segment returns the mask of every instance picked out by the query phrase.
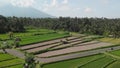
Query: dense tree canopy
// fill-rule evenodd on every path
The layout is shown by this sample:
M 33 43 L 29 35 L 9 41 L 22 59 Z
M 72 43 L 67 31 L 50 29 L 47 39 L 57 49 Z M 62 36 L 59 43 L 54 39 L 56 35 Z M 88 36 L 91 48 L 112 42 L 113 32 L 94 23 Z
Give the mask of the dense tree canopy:
M 15 17 L 9 17 L 7 18 L 1 15 L 0 16 L 0 33 L 3 33 L 11 31 L 14 32 L 21 32 L 25 31 L 23 24 L 19 21 L 19 18 Z
M 26 26 L 34 25 L 33 26 L 41 28 L 46 28 L 56 30 L 58 29 L 59 30 L 71 31 L 76 32 L 82 33 L 93 34 L 108 36 L 116 37 L 114 38 L 120 37 L 120 20 L 119 18 L 117 19 L 99 18 L 79 18 L 75 17 L 77 18 L 64 17 L 61 17 L 57 18 L 43 18 L 45 19 L 41 18 L 35 18 L 37 19 L 33 18 L 35 19 L 27 18 L 23 18 L 25 22 L 22 23 Z
M 118 18 L 114 19 L 102 18 L 76 18 L 78 17 L 73 18 L 67 17 L 51 18 L 33 18 L 19 17 L 21 18 L 13 17 L 8 17 L 6 18 L 2 16 L 0 16 L 0 33 L 2 33 L 8 31 L 20 32 L 25 30 L 24 27 L 25 26 L 32 26 L 42 28 L 44 28 L 56 30 L 61 30 L 70 31 L 82 33 L 93 34 L 108 36 L 111 36 L 116 38 L 120 37 L 120 19 Z

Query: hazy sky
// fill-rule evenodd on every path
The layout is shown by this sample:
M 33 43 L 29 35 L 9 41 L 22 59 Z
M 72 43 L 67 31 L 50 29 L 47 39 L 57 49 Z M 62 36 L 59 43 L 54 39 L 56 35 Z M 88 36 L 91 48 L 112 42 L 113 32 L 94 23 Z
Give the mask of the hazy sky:
M 32 7 L 41 11 L 45 12 L 54 16 L 66 16 L 77 17 L 75 16 L 80 17 L 106 17 L 113 18 L 120 17 L 120 0 L 0 0 L 0 7 L 10 4 L 14 6 L 21 7 Z

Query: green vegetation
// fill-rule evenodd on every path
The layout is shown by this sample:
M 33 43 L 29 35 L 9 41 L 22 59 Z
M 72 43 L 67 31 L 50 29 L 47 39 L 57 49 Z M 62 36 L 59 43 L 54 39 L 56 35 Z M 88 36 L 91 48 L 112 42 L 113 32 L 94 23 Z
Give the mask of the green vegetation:
M 92 36 L 90 36 L 82 40 L 84 41 L 80 42 L 83 43 L 91 41 L 96 40 L 96 39 L 100 41 L 105 42 L 111 43 L 115 45 L 120 45 L 120 19 L 116 19 L 98 18 L 72 18 L 68 17 L 52 18 L 24 18 L 20 17 L 20 18 L 13 16 L 15 17 L 5 17 L 1 15 L 0 16 L 0 49 L 1 49 L 6 53 L 6 48 L 16 47 L 18 46 L 32 44 L 36 43 L 50 40 L 65 37 L 70 35 L 69 30 L 74 35 L 78 32 L 82 34 L 90 35 L 94 35 Z M 109 53 L 113 54 L 103 57 L 104 55 L 102 54 L 91 56 L 65 61 L 54 63 L 47 64 L 43 65 L 43 68 L 74 68 L 78 67 L 87 68 L 96 68 L 94 67 L 100 68 L 104 67 L 108 65 L 109 65 L 108 68 L 115 68 L 119 67 L 120 59 L 114 57 L 112 55 L 115 55 L 119 57 L 120 55 L 120 50 L 115 51 Z M 8 54 L 5 54 L 0 53 L 0 67 L 17 68 L 22 68 L 22 66 L 24 62 L 23 60 Z M 68 46 L 52 49 L 53 47 L 48 48 L 44 50 L 36 52 L 36 54 L 39 53 L 41 53 L 49 51 L 63 49 L 68 47 L 72 47 L 73 45 L 69 45 L 71 46 Z M 29 29 L 30 26 L 35 28 L 37 29 Z M 112 37 L 110 38 L 102 38 L 102 36 L 109 37 Z M 20 41 L 15 41 L 17 37 L 18 39 L 19 37 Z M 35 61 L 33 61 L 29 62 L 26 62 L 30 65 L 32 64 L 29 64 Z M 28 61 L 32 58 L 28 57 L 27 61 Z M 114 62 L 112 62 L 116 59 L 118 59 Z M 81 43 L 76 43 L 75 45 Z M 66 43 L 64 40 L 63 43 Z M 97 35 L 101 35 L 101 36 L 97 36 Z M 27 29 L 24 28 L 26 27 Z M 62 30 L 64 31 L 59 31 Z M 44 28 L 46 29 L 43 29 Z
M 120 38 L 102 38 L 100 39 L 99 40 L 99 41 L 111 43 L 116 44 L 120 44 Z
M 35 36 L 23 37 L 21 38 L 22 40 L 20 44 L 23 45 L 34 43 L 45 41 L 49 40 L 63 37 L 68 36 L 68 34 L 62 34 L 54 33 L 52 34 L 48 34 Z
M 10 68 L 8 67 L 14 68 L 12 67 L 16 68 L 20 68 L 21 64 L 22 66 L 24 62 L 23 60 L 11 55 L 7 54 L 0 53 L 0 67 L 4 68 L 2 67 L 7 68 L 7 67 Z
M 120 61 L 118 59 L 116 62 L 112 63 L 111 62 L 115 61 L 115 59 L 109 56 L 105 56 L 104 54 L 97 54 L 99 55 L 94 55 L 85 57 L 81 57 L 81 58 L 74 59 L 63 61 L 58 62 L 54 63 L 51 63 L 43 64 L 43 67 L 41 68 L 62 68 L 60 67 L 65 68 L 78 68 L 76 67 L 85 68 L 96 68 L 94 67 L 100 68 L 104 67 L 111 68 L 119 68 Z M 0 53 L 0 61 L 3 61 L 1 62 L 0 63 L 0 67 L 2 67 L 9 66 L 8 67 L 5 68 L 22 68 L 23 64 L 20 64 L 24 62 L 24 61 L 13 56 L 8 54 L 4 54 Z M 111 53 L 117 55 L 115 54 L 119 54 L 120 50 L 115 51 L 111 52 Z M 8 65 L 12 65 L 14 66 L 10 66 Z
M 12 34 L 15 36 L 13 37 L 19 37 L 21 40 L 20 45 L 25 45 L 29 44 L 36 43 L 40 42 L 54 39 L 64 37 L 69 36 L 69 34 L 65 32 L 59 32 L 61 31 L 57 32 L 53 31 L 54 30 L 42 29 L 28 29 L 30 30 L 26 30 L 28 31 L 24 33 L 16 33 Z M 14 40 L 10 40 L 8 34 L 0 34 L 0 39 L 3 40 L 8 40 L 6 41 L 10 44 L 8 45 L 13 44 L 14 44 Z M 1 40 L 0 44 L 2 42 Z
M 35 59 L 34 61 L 34 56 L 30 54 L 26 54 L 25 57 L 25 63 L 24 67 L 27 68 L 35 68 L 36 66 Z
M 103 57 L 103 55 L 101 54 L 97 55 L 96 55 L 85 57 L 80 58 L 76 59 L 68 60 L 55 63 L 52 63 L 43 65 L 43 68 L 75 68 L 86 63 L 90 61 L 98 58 Z
M 27 29 L 26 32 L 23 32 L 19 33 L 21 32 L 17 33 L 13 33 L 13 36 L 16 37 L 22 37 L 34 35 L 38 35 L 36 34 L 41 35 L 50 33 L 54 33 L 54 31 L 53 30 L 43 29 Z M 5 33 L 7 34 L 0 34 L 0 39 L 3 40 L 9 39 L 9 33 Z
M 112 61 L 113 62 L 116 60 L 113 58 L 108 56 L 102 57 L 105 55 L 101 54 L 103 55 L 99 54 L 101 55 L 97 55 L 85 57 L 81 58 L 75 59 L 64 61 L 59 62 L 55 63 L 52 63 L 48 64 L 50 63 L 43 65 L 43 67 L 41 68 L 62 68 L 60 67 L 65 68 L 78 68 L 76 67 L 81 68 L 95 68 L 95 67 L 99 68 L 103 68 L 107 66 L 108 65 L 109 67 L 109 63 L 110 65 Z M 114 68 L 119 68 L 117 67 L 111 67 Z
M 21 64 L 17 65 L 8 67 L 6 68 L 23 68 L 23 64 Z
M 120 66 L 120 61 L 117 61 L 113 63 L 107 67 L 105 68 L 119 68 Z
M 72 32 L 76 32 L 88 34 L 102 35 L 106 36 L 110 36 L 116 38 L 120 37 L 120 21 L 119 23 L 120 19 L 118 18 L 114 19 L 102 18 L 76 18 L 78 17 L 73 18 L 67 17 L 51 18 L 35 18 L 19 17 L 21 18 L 17 17 L 5 17 L 1 15 L 0 16 L 0 28 L 1 26 L 0 31 L 1 29 L 0 33 L 4 33 L 12 31 L 13 32 L 23 32 L 27 31 L 25 29 L 25 27 L 30 27 L 43 28 L 57 30 L 63 30 Z
M 102 68 L 106 65 L 115 60 L 110 57 L 104 57 L 102 58 L 101 58 L 92 62 L 89 63 L 84 65 L 84 66 L 78 68 L 97 68 L 95 67 L 99 68 Z
M 8 54 L 0 54 L 0 61 L 2 61 L 12 59 L 17 58 L 13 56 Z
M 109 53 L 118 57 L 118 58 L 115 62 L 111 63 L 107 68 L 119 68 L 120 66 L 120 58 L 119 60 L 120 54 L 120 50 L 115 50 L 117 51 L 113 51 Z
M 24 26 L 22 23 L 23 22 L 18 21 L 17 17 L 13 17 L 13 19 L 10 19 L 10 17 L 8 18 L 1 15 L 0 16 L 0 33 L 5 33 L 10 31 L 15 32 L 24 32 L 25 31 Z
M 20 64 L 24 62 L 20 59 L 16 58 L 17 59 L 14 59 L 6 61 L 0 62 L 0 67 L 3 67 L 13 65 Z
M 120 50 L 118 50 L 110 52 L 112 54 L 120 57 Z
M 74 59 L 63 61 L 58 62 L 54 63 L 51 63 L 43 64 L 43 67 L 41 68 L 97 68 L 95 67 L 100 68 L 119 68 L 120 66 L 120 59 L 118 58 L 114 58 L 116 57 L 110 56 L 113 55 L 120 57 L 120 50 L 115 50 L 117 51 L 113 51 L 109 53 L 112 54 L 110 55 L 106 55 L 108 54 L 102 54 L 90 56 L 80 58 L 76 59 Z

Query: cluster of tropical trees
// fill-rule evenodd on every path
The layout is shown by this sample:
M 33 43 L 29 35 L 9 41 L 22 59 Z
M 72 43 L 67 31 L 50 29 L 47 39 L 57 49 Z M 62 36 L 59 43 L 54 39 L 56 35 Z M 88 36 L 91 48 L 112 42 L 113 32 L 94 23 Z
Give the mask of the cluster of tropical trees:
M 21 32 L 25 31 L 23 24 L 20 22 L 19 18 L 15 17 L 9 17 L 7 18 L 1 15 L 0 16 L 0 33 L 4 33 L 12 31 L 10 32 Z
M 70 31 L 82 33 L 93 34 L 108 36 L 114 37 L 116 38 L 120 37 L 120 19 L 118 18 L 113 19 L 103 18 L 76 18 L 78 17 L 73 18 L 67 17 L 51 18 L 33 18 L 19 17 L 21 18 L 15 17 L 6 17 L 6 18 L 2 16 L 0 16 L 0 33 L 2 33 L 8 31 L 20 32 L 25 31 L 24 26 L 30 27 L 30 26 L 34 27 L 33 26 L 35 27 L 44 28 L 56 30 L 61 30 Z
M 108 36 L 114 37 L 116 38 L 120 37 L 120 19 L 118 18 L 114 19 L 102 18 L 79 18 L 75 17 L 77 18 L 63 17 L 61 17 L 57 18 L 23 18 L 25 22 L 22 23 L 26 26 L 32 26 L 30 25 L 41 28 L 46 28 L 56 30 L 61 30 L 70 31 L 82 33 L 93 34 Z

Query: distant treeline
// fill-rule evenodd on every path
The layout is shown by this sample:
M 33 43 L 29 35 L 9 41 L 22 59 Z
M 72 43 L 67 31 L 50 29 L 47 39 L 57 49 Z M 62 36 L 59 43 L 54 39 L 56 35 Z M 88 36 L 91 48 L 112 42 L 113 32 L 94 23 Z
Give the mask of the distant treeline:
M 10 25 L 14 28 L 9 27 L 11 26 L 7 27 L 8 28 L 10 29 L 8 30 L 17 31 L 23 31 L 25 30 L 23 26 L 32 26 L 42 28 L 44 28 L 56 30 L 62 30 L 76 32 L 82 33 L 93 34 L 108 36 L 111 36 L 116 38 L 120 37 L 120 18 L 113 19 L 103 18 L 76 18 L 78 17 L 73 18 L 67 17 L 51 18 L 24 18 L 26 17 L 22 18 L 24 17 L 19 18 L 15 17 L 9 17 L 5 18 L 2 18 L 6 20 L 2 21 L 1 17 L 0 19 L 0 33 L 2 28 L 3 29 L 2 27 L 1 29 L 1 25 L 4 25 L 2 24 L 1 23 L 5 23 L 6 25 L 10 24 L 14 24 L 12 25 Z

